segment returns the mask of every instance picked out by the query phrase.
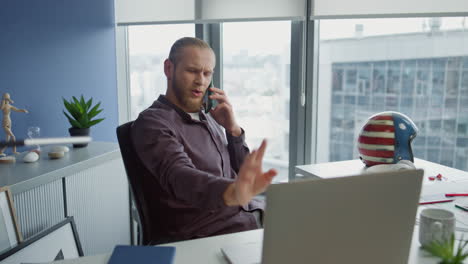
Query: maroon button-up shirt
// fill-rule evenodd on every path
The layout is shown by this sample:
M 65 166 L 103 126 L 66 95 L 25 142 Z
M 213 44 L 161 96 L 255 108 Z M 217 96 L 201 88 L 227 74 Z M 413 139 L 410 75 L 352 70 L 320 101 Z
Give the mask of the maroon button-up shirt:
M 182 240 L 236 232 L 258 228 L 255 219 L 251 211 L 265 208 L 262 201 L 253 200 L 246 206 L 226 206 L 223 199 L 223 194 L 230 183 L 234 181 L 244 158 L 250 152 L 244 140 L 244 133 L 238 138 L 224 132 L 212 117 L 200 111 L 200 121 L 191 119 L 191 116 L 173 104 L 161 95 L 153 105 L 141 113 L 135 121 L 132 128 L 132 139 L 139 157 L 151 174 L 144 177 L 146 197 L 150 198 L 148 202 L 153 219 L 157 219 L 157 223 L 152 223 L 153 236 L 174 240 Z

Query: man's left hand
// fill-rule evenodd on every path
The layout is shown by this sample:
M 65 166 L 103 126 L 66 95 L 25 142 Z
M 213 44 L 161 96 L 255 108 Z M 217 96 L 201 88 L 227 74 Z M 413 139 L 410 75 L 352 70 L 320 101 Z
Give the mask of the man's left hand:
M 215 120 L 215 121 L 226 129 L 226 132 L 236 137 L 241 135 L 242 131 L 240 127 L 237 123 L 235 119 L 232 107 L 226 95 L 225 91 L 214 87 L 210 88 L 213 93 L 210 98 L 218 101 L 218 105 L 214 109 L 210 110 L 210 114 Z
M 277 175 L 277 171 L 273 168 L 263 173 L 262 165 L 263 157 L 267 146 L 266 140 L 263 140 L 258 150 L 255 150 L 246 156 L 239 171 L 238 177 L 234 183 L 231 183 L 223 194 L 224 203 L 228 206 L 245 205 L 249 203 L 253 197 L 265 191 L 271 183 L 273 178 Z

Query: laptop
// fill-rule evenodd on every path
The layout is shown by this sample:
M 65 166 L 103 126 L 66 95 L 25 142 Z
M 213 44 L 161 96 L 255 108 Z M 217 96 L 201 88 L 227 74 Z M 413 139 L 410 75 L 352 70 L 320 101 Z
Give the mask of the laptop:
M 382 264 L 407 263 L 410 249 L 423 176 L 423 170 L 407 170 L 395 172 L 377 173 L 328 179 L 303 181 L 271 185 L 267 192 L 267 206 L 265 216 L 263 242 L 228 246 L 221 249 L 227 260 L 232 264 L 261 263 L 267 264 L 302 263 L 317 263 L 321 264 L 334 263 L 377 263 Z

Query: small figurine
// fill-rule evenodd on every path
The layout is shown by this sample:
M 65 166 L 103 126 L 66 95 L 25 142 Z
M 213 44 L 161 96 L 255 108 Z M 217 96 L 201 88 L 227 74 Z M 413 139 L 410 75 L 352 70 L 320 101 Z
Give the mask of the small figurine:
M 3 113 L 3 117 L 2 126 L 5 132 L 6 136 L 6 142 L 9 142 L 10 140 L 15 141 L 16 139 L 11 129 L 12 124 L 10 116 L 11 110 L 18 112 L 28 113 L 29 112 L 25 109 L 19 109 L 11 105 L 11 104 L 15 103 L 10 99 L 10 95 L 8 93 L 4 93 L 0 105 L 0 109 Z M 7 148 L 5 147 L 1 149 L 0 150 L 0 157 L 5 156 L 4 151 Z M 14 155 L 19 153 L 16 151 L 16 146 L 13 146 L 13 151 Z

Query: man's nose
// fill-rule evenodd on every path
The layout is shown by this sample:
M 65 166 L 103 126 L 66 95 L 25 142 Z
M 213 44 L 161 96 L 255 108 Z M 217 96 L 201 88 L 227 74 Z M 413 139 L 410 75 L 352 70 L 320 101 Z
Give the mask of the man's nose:
M 197 74 L 195 80 L 196 84 L 200 85 L 204 83 L 205 83 L 206 79 L 206 78 L 203 74 L 202 72 L 201 74 Z

